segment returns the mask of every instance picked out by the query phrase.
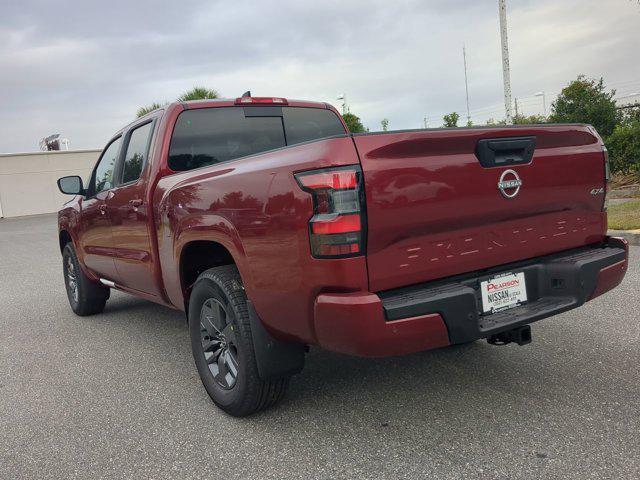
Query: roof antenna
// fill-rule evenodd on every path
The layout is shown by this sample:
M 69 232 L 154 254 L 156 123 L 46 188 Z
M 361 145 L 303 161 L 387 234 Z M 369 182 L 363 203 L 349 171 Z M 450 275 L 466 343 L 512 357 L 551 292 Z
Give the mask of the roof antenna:
M 249 97 L 251 97 L 251 93 L 250 91 L 246 91 L 246 92 L 242 94 L 242 98 Z

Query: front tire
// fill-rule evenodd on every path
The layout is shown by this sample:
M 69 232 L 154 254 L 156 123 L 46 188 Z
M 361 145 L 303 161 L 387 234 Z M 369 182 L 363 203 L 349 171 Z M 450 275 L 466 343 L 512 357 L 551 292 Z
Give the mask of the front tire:
M 65 245 L 63 252 L 63 269 L 68 300 L 73 312 L 80 316 L 86 316 L 96 314 L 102 312 L 110 295 L 110 289 L 104 287 L 91 281 L 84 273 L 81 268 L 73 244 L 70 242 Z
M 231 415 L 239 417 L 246 416 L 267 408 L 275 404 L 283 397 L 288 385 L 288 378 L 265 381 L 259 377 L 252 337 L 246 297 L 239 272 L 233 264 L 210 269 L 200 274 L 192 290 L 189 303 L 189 329 L 194 360 L 202 382 L 208 394 L 217 406 Z

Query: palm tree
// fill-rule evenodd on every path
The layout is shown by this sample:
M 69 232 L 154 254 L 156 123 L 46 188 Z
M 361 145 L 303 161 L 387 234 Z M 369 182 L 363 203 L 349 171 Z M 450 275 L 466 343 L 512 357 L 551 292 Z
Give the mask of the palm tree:
M 208 89 L 204 87 L 195 87 L 178 97 L 177 101 L 184 102 L 193 100 L 210 99 L 215 99 L 220 97 L 219 93 L 214 89 Z M 156 109 L 165 106 L 155 102 L 152 104 L 138 109 L 137 113 L 137 117 L 143 116 Z
M 204 87 L 194 87 L 194 88 L 186 92 L 179 97 L 178 96 L 178 101 L 183 102 L 194 100 L 209 99 L 214 99 L 219 98 L 219 94 L 216 90 L 212 89 L 208 89 Z
M 140 107 L 137 112 L 137 117 L 141 117 L 152 111 L 162 107 L 163 105 L 160 104 L 156 102 L 155 102 L 150 105 L 144 107 Z

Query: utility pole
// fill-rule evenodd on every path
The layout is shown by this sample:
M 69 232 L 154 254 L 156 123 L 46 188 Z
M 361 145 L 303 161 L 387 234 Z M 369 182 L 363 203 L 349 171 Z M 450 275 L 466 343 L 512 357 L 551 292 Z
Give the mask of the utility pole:
M 518 117 L 518 100 L 519 99 L 515 98 L 515 117 Z
M 469 104 L 469 96 L 468 81 L 467 70 L 466 53 L 466 49 L 464 43 L 463 46 L 463 59 L 464 65 L 465 83 L 466 97 L 467 119 L 467 125 L 469 125 L 471 121 L 470 111 Z
M 349 111 L 348 108 L 346 94 L 342 93 L 344 94 L 339 94 L 337 97 L 338 100 L 342 100 L 343 101 L 342 108 L 342 113 L 343 115 L 347 113 Z
M 503 72 L 504 96 L 506 120 L 507 124 L 513 124 L 511 105 L 511 89 L 510 74 L 509 57 L 508 44 L 507 25 L 506 4 L 506 0 L 499 0 L 499 13 L 501 37 Z
M 423 120 L 424 122 L 424 128 L 426 129 L 428 128 L 428 124 L 427 117 L 426 115 Z

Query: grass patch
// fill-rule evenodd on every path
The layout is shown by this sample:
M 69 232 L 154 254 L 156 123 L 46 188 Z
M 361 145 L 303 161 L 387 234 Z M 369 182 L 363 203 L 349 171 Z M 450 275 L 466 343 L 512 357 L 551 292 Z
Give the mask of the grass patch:
M 608 225 L 610 229 L 619 230 L 631 230 L 640 229 L 640 200 L 611 206 L 608 207 Z

